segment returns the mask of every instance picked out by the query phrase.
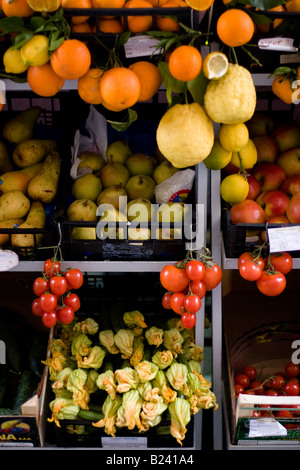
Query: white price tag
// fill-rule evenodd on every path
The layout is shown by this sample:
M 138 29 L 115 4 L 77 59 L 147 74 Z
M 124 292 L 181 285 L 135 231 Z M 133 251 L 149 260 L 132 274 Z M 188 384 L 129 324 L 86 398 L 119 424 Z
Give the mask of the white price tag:
M 0 250 L 0 271 L 8 271 L 8 270 L 13 268 L 19 264 L 19 259 L 18 255 L 14 252 L 10 250 Z
M 150 56 L 154 54 L 159 54 L 161 51 L 161 49 L 156 49 L 158 42 L 158 40 L 145 35 L 142 36 L 138 36 L 130 37 L 124 46 L 126 58 L 130 58 L 146 56 Z
M 147 437 L 137 437 L 139 438 L 133 437 L 125 436 L 123 437 L 102 437 L 101 440 L 103 448 L 118 449 L 134 449 L 138 450 L 143 449 L 147 449 Z
M 276 419 L 272 418 L 261 418 L 256 420 L 250 420 L 249 433 L 249 437 L 253 438 L 257 437 L 274 436 L 287 436 L 287 429 L 282 425 Z
M 272 254 L 272 252 L 295 251 L 300 250 L 300 226 L 296 225 L 298 226 L 282 227 L 268 228 L 267 231 L 269 243 L 269 250 Z

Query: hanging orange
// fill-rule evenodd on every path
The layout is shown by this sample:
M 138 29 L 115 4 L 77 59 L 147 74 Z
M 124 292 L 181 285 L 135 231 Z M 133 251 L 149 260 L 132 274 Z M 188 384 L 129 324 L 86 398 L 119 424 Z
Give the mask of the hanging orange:
M 112 68 L 106 71 L 103 75 L 100 82 L 100 91 L 102 98 L 102 102 L 103 106 L 112 111 L 118 112 L 133 106 L 138 101 L 141 90 L 141 85 L 138 77 L 131 69 L 124 67 L 115 67 L 117 68 Z
M 51 55 L 50 60 L 52 67 L 56 74 L 65 79 L 71 80 L 80 78 L 82 76 L 89 70 L 91 63 L 91 54 L 86 44 L 78 39 L 66 39 Z
M 232 8 L 227 10 L 221 14 L 217 21 L 217 33 L 221 41 L 228 46 L 232 47 L 236 47 L 241 46 L 249 42 L 253 36 L 255 27 L 253 22 L 249 15 L 244 11 L 240 9 Z
M 17 17 L 31 17 L 35 12 L 29 5 L 26 0 L 2 0 L 2 9 L 5 16 L 10 17 L 16 16 Z
M 285 103 L 288 104 L 292 104 L 295 99 L 299 99 L 300 91 L 297 96 L 297 94 L 296 90 L 299 90 L 300 88 L 298 85 L 296 89 L 292 89 L 292 84 L 293 80 L 289 80 L 291 79 L 282 75 L 277 75 L 273 80 L 272 85 L 272 89 L 273 93 Z
M 150 100 L 158 91 L 162 83 L 162 77 L 158 67 L 154 64 L 150 62 L 146 61 L 138 61 L 128 66 L 130 67 L 128 68 L 133 71 L 138 77 L 140 81 L 141 86 L 141 90 L 140 95 L 138 101 L 143 102 Z
M 189 45 L 183 45 L 176 48 L 171 54 L 169 60 L 169 70 L 172 76 L 177 79 L 185 82 L 193 80 L 198 76 L 201 70 L 202 66 L 202 58 L 201 54 L 197 48 L 193 46 Z
M 51 97 L 56 95 L 62 88 L 64 84 L 65 80 L 57 75 L 53 70 L 50 62 L 40 66 L 30 66 L 27 71 L 27 81 L 29 86 L 33 92 L 40 96 L 45 97 Z
M 86 74 L 78 79 L 77 88 L 79 96 L 87 103 L 96 105 L 102 103 L 102 99 L 100 91 L 100 81 L 103 74 L 103 70 L 95 68 L 91 68 Z

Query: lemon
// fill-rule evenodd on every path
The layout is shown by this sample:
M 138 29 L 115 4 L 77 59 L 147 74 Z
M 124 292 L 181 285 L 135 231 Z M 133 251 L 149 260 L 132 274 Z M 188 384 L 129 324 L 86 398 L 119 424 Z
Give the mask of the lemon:
M 249 191 L 249 184 L 246 178 L 242 174 L 237 173 L 226 176 L 222 181 L 220 187 L 220 193 L 223 200 L 227 202 L 231 205 L 237 204 L 237 203 L 241 202 L 246 199 Z
M 202 68 L 203 68 L 203 72 L 206 78 L 211 79 L 218 79 L 222 77 L 226 73 L 228 69 L 228 60 L 227 56 L 223 53 L 215 51 L 210 53 L 204 58 Z
M 256 105 L 256 92 L 251 73 L 245 68 L 237 64 L 233 64 L 229 63 L 227 71 L 219 80 L 209 80 L 204 96 L 204 107 L 209 118 L 214 122 L 228 124 L 243 122 L 248 121 L 254 113 Z
M 43 65 L 48 62 L 50 58 L 49 51 L 49 39 L 44 35 L 40 34 L 36 34 L 24 44 L 21 48 L 21 55 L 23 59 L 25 65 L 30 66 L 39 66 Z
M 195 165 L 204 160 L 209 154 L 212 148 L 214 141 L 214 131 L 212 122 L 201 105 L 197 103 L 189 104 L 176 104 L 167 110 L 159 122 L 156 134 L 157 144 L 159 150 L 164 156 L 168 160 L 177 168 L 183 168 Z
M 25 65 L 21 55 L 20 49 L 17 49 L 12 46 L 11 45 L 5 52 L 3 56 L 3 63 L 5 68 L 5 72 L 8 73 L 12 73 L 19 74 L 25 72 L 28 68 L 29 67 Z
M 232 152 L 225 149 L 220 143 L 219 139 L 215 139 L 212 149 L 209 155 L 205 158 L 203 162 L 208 169 L 213 170 L 219 170 L 223 168 L 231 161 L 232 153 Z
M 28 5 L 35 11 L 42 12 L 52 12 L 57 10 L 61 6 L 62 0 L 27 0 Z
M 244 169 L 251 169 L 255 164 L 257 162 L 258 156 L 256 147 L 254 143 L 251 139 L 249 139 L 246 145 L 238 152 L 233 152 L 232 154 L 231 163 L 240 169 L 242 165 Z
M 219 131 L 219 139 L 222 146 L 227 150 L 232 152 L 236 152 L 242 149 L 247 143 L 249 139 L 249 132 L 247 126 L 243 123 L 238 123 L 234 124 L 221 124 Z

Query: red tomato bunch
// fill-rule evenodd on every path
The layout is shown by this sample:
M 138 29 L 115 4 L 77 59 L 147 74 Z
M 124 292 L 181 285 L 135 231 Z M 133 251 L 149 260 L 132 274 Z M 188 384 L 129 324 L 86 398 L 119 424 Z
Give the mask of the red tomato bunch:
M 69 324 L 74 318 L 74 314 L 80 307 L 80 297 L 72 291 L 78 289 L 82 286 L 84 279 L 81 270 L 75 268 L 71 268 L 64 272 L 61 271 L 61 265 L 58 260 L 48 259 L 44 262 L 44 269 L 43 274 L 35 279 L 33 283 L 33 293 L 37 296 L 32 303 L 32 313 L 37 316 L 41 317 L 43 324 L 47 327 L 52 328 L 58 322 L 65 324 Z
M 257 371 L 255 367 L 249 365 L 244 368 L 240 373 L 236 374 L 234 380 L 236 397 L 241 393 L 256 395 L 275 396 L 300 396 L 300 366 L 292 362 L 287 362 L 283 370 L 263 380 L 259 380 Z M 270 408 L 278 408 L 273 405 L 259 405 L 257 410 L 254 410 L 253 415 L 255 417 L 273 417 L 290 418 L 296 416 L 300 416 L 300 405 L 280 405 L 280 410 L 270 410 Z M 284 408 L 295 408 L 295 410 L 287 410 Z
M 222 271 L 219 265 L 210 259 L 208 262 L 205 258 L 201 259 L 188 259 L 179 262 L 173 265 L 167 265 L 160 271 L 160 282 L 167 292 L 163 295 L 162 304 L 165 309 L 173 310 L 177 314 L 181 315 L 181 323 L 184 328 L 189 329 L 194 327 L 196 323 L 196 313 L 201 309 L 202 300 L 207 292 L 215 288 L 222 281 Z
M 238 269 L 241 276 L 248 281 L 255 281 L 259 291 L 268 296 L 276 296 L 283 292 L 286 286 L 286 274 L 292 270 L 293 264 L 293 258 L 288 252 L 272 253 L 268 255 L 266 260 L 260 253 L 245 251 L 247 252 L 242 253 L 238 259 Z

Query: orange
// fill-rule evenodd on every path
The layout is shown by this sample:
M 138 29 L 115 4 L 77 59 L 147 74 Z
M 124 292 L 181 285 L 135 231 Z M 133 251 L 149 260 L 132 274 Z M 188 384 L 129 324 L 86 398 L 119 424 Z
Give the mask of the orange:
M 134 16 L 129 15 L 126 17 L 122 18 L 125 26 L 127 19 L 127 27 L 128 31 L 130 31 L 134 33 L 138 33 L 151 30 L 152 28 L 153 20 L 152 15 Z M 137 8 L 144 9 L 142 8 L 148 9 L 153 8 L 152 4 L 145 0 L 128 0 L 125 5 L 125 8 Z
M 270 23 L 265 23 L 263 24 L 256 24 L 257 29 L 261 32 L 266 33 L 270 31 Z M 285 21 L 284 19 L 280 18 L 275 18 L 273 22 L 273 29 L 275 28 Z M 267 10 L 268 11 L 273 11 L 284 12 L 286 11 L 284 7 L 281 5 L 278 6 Z
M 186 0 L 187 5 L 189 6 L 193 9 L 197 11 L 205 11 L 209 9 L 212 5 L 214 2 L 214 0 Z
M 289 104 L 293 104 L 293 99 L 299 99 L 299 97 L 291 87 L 293 80 L 291 80 L 287 77 L 285 77 L 282 75 L 277 75 L 274 79 L 272 83 L 272 89 L 273 93 L 285 103 Z M 295 89 L 299 89 L 300 87 L 299 86 Z
M 125 4 L 125 0 L 92 0 L 92 4 L 93 8 L 100 8 L 98 9 L 105 8 L 111 8 L 109 9 L 118 8 L 123 8 Z M 114 18 L 114 16 L 103 16 L 99 18 Z
M 27 81 L 29 86 L 33 92 L 40 96 L 46 97 L 50 97 L 56 95 L 60 91 L 64 84 L 65 80 L 57 75 L 53 70 L 50 62 L 40 66 L 30 66 L 27 71 Z
M 300 12 L 300 0 L 289 0 L 285 5 L 286 11 L 291 12 Z
M 103 72 L 101 69 L 91 68 L 86 74 L 78 79 L 77 88 L 79 95 L 86 103 L 93 104 L 101 104 L 102 100 L 100 90 L 100 82 Z
M 189 45 L 183 45 L 176 48 L 171 54 L 169 60 L 169 70 L 171 74 L 175 79 L 180 80 L 185 82 L 193 80 L 198 76 L 201 70 L 202 66 L 202 57 L 199 51 L 196 47 Z
M 71 29 L 73 33 L 92 33 L 93 31 L 93 27 L 88 23 L 90 22 L 86 21 L 85 22 L 77 24 L 71 24 Z
M 59 9 L 61 5 L 61 0 L 27 0 L 28 4 L 34 11 L 43 12 L 53 12 Z
M 69 9 L 67 8 L 74 9 L 88 9 L 92 8 L 92 0 L 62 0 L 62 1 L 61 5 L 63 9 Z M 72 15 L 72 23 L 75 24 L 79 24 L 84 22 L 88 20 L 89 16 L 74 15 L 73 17 Z
M 143 102 L 150 100 L 158 91 L 162 83 L 162 77 L 158 67 L 154 64 L 150 62 L 146 61 L 138 61 L 128 66 L 130 67 L 128 68 L 133 71 L 138 77 L 140 81 L 141 86 L 141 90 L 140 95 L 138 101 Z
M 102 98 L 102 102 L 103 106 L 112 111 L 119 112 L 134 105 L 138 101 L 141 90 L 141 85 L 138 77 L 131 69 L 124 67 L 116 67 L 107 70 L 103 75 L 100 82 L 100 91 Z
M 17 17 L 30 17 L 35 13 L 33 9 L 28 5 L 27 0 L 2 0 L 2 9 L 5 16 L 10 17 L 16 16 Z
M 236 8 L 232 8 L 227 10 L 221 14 L 217 21 L 217 33 L 221 41 L 228 46 L 233 47 L 237 47 L 248 43 L 251 39 L 254 33 L 254 24 L 252 20 L 248 14 L 244 11 Z
M 164 15 L 158 15 L 156 19 L 156 25 L 158 30 L 161 31 L 167 31 L 176 32 L 180 30 L 179 22 L 176 16 Z M 174 0 L 167 0 L 167 2 L 162 5 L 162 8 L 178 8 L 179 4 Z
M 89 70 L 91 63 L 91 54 L 87 46 L 81 41 L 77 39 L 66 39 L 51 55 L 50 60 L 52 67 L 56 74 L 63 78 L 68 80 L 77 79 L 84 75 Z
M 117 18 L 109 18 L 99 17 L 99 29 L 101 32 L 108 33 L 112 33 L 117 34 L 123 32 L 124 29 L 121 20 Z

